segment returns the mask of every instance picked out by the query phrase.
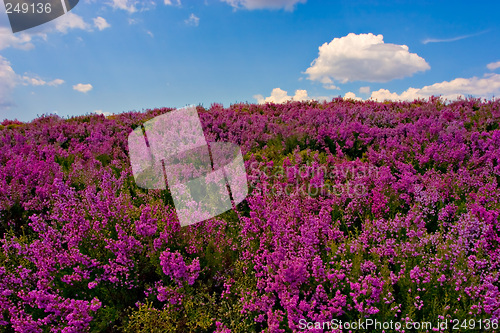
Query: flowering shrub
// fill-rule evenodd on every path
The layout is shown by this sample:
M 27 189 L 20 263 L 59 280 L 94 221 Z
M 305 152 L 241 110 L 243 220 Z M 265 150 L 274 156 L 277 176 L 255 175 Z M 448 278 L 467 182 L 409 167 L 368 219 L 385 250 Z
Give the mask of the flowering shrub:
M 250 186 L 250 196 L 233 210 L 209 220 L 181 228 L 168 190 L 147 190 L 136 187 L 128 158 L 127 136 L 133 128 L 170 109 L 158 109 L 111 116 L 94 115 L 63 119 L 56 116 L 43 116 L 29 123 L 3 121 L 0 130 L 0 332 L 298 332 L 343 332 L 338 328 L 302 323 L 349 322 L 366 319 L 404 321 L 500 320 L 500 128 L 500 102 L 471 99 L 443 103 L 439 98 L 409 102 L 361 102 L 339 99 L 328 102 L 295 102 L 260 105 L 238 104 L 225 108 L 216 104 L 209 109 L 198 107 L 207 140 L 232 142 L 242 147 Z

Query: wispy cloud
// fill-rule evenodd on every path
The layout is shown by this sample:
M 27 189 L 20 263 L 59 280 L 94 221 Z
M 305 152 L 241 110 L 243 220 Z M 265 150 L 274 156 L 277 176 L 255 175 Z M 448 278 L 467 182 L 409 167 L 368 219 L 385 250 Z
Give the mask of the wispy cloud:
M 107 28 L 111 27 L 111 25 L 102 17 L 97 17 L 93 19 L 94 25 L 96 27 L 101 31 Z
M 22 76 L 15 73 L 10 63 L 7 59 L 0 55 L 0 110 L 7 109 L 15 104 L 13 98 L 13 92 L 15 87 L 19 85 L 32 86 L 50 86 L 55 87 L 64 83 L 65 81 L 61 79 L 55 79 L 47 82 L 36 75 L 30 75 L 26 74 Z
M 422 41 L 423 44 L 434 43 L 451 42 L 460 40 L 468 38 L 477 36 L 485 33 L 489 31 L 490 30 L 486 30 L 474 34 L 470 34 L 458 36 L 450 38 L 439 39 L 437 38 L 428 38 Z
M 10 62 L 7 59 L 0 55 L 0 78 L 3 78 L 0 81 L 0 110 L 10 108 L 14 103 L 12 97 L 12 92 L 14 88 L 18 82 L 18 77 L 11 66 Z
M 196 16 L 196 15 L 192 13 L 189 18 L 184 21 L 186 25 L 187 24 L 188 25 L 197 27 L 199 24 L 200 18 Z
M 146 11 L 152 9 L 156 6 L 156 2 L 150 0 L 146 1 L 130 0 L 111 0 L 111 2 L 106 2 L 106 4 L 110 6 L 114 9 L 124 10 L 132 14 L 138 12 Z
M 18 49 L 27 50 L 33 49 L 35 47 L 32 41 L 32 35 L 28 34 L 29 33 L 22 32 L 18 34 L 13 34 L 9 28 L 5 27 L 0 27 L 0 50 L 5 49 L 9 47 L 13 47 Z
M 28 31 L 14 34 L 12 33 L 10 28 L 0 25 L 0 50 L 11 47 L 23 50 L 30 50 L 35 48 L 34 41 L 39 40 L 47 40 L 49 33 L 59 32 L 60 33 L 65 34 L 72 30 L 80 29 L 86 31 L 91 31 L 92 27 L 89 23 L 85 22 L 83 18 L 76 14 L 70 12 L 62 16 L 61 16 L 47 24 Z
M 369 86 L 364 86 L 359 88 L 359 92 L 363 94 L 370 94 L 371 90 Z
M 222 0 L 220 1 L 225 2 L 232 6 L 234 9 L 243 8 L 250 10 L 259 9 L 279 9 L 283 8 L 288 11 L 293 11 L 298 3 L 306 3 L 308 0 Z
M 140 21 L 139 19 L 133 18 L 128 18 L 128 20 L 127 20 L 129 25 L 134 25 L 139 23 Z
M 181 0 L 164 0 L 164 4 L 167 5 L 174 5 L 181 6 Z
M 47 85 L 50 86 L 58 86 L 64 83 L 65 81 L 61 79 L 56 79 L 48 82 L 44 80 L 37 77 L 31 77 L 27 75 L 23 75 L 22 80 L 24 85 L 43 86 Z
M 84 21 L 82 17 L 72 12 L 68 12 L 68 13 L 54 20 L 53 23 L 55 30 L 64 34 L 68 33 L 69 30 L 75 29 L 79 29 L 89 31 L 91 30 L 91 25 Z

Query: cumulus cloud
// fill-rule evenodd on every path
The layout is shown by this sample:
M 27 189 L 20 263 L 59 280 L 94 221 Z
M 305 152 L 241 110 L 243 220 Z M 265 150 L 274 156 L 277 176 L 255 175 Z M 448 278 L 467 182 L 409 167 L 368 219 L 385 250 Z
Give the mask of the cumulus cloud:
M 196 15 L 192 13 L 189 17 L 189 18 L 184 21 L 185 23 L 186 24 L 192 26 L 198 26 L 199 24 L 200 18 L 196 16 Z
M 274 88 L 272 91 L 270 96 L 265 98 L 261 94 L 252 96 L 257 100 L 259 104 L 263 104 L 268 102 L 277 103 L 283 103 L 287 101 L 301 101 L 310 99 L 306 90 L 296 90 L 295 95 L 289 97 L 287 92 L 279 88 Z
M 305 90 L 296 90 L 294 96 L 289 96 L 287 92 L 279 88 L 274 88 L 271 93 L 270 97 L 265 97 L 259 94 L 253 96 L 259 104 L 269 103 L 267 102 L 276 103 L 284 103 L 288 101 L 298 101 L 317 100 L 322 101 L 331 99 L 330 97 L 324 96 L 316 96 L 312 97 L 308 96 L 308 92 Z
M 498 62 L 489 63 L 487 66 L 488 69 L 493 71 L 494 70 L 498 69 L 499 67 L 500 69 L 500 61 L 496 61 Z
M 111 25 L 102 17 L 98 17 L 93 19 L 94 25 L 95 27 L 101 31 L 107 28 L 111 27 Z
M 112 115 L 112 113 L 101 110 L 94 110 L 94 113 L 106 116 L 108 116 Z
M 486 74 L 481 78 L 474 77 L 470 78 L 459 78 L 449 81 L 445 81 L 420 88 L 409 88 L 400 94 L 394 93 L 386 89 L 382 89 L 372 92 L 371 97 L 373 99 L 381 101 L 386 100 L 409 100 L 409 101 L 420 98 L 427 98 L 431 96 L 437 96 L 441 95 L 444 98 L 452 100 L 460 96 L 463 97 L 471 96 L 483 98 L 489 98 L 500 95 L 500 74 Z
M 346 99 L 351 99 L 360 101 L 363 99 L 361 98 L 356 96 L 355 93 L 351 92 L 347 92 L 344 96 L 343 98 Z
M 308 94 L 306 90 L 296 90 L 295 94 L 292 99 L 295 101 L 300 101 L 307 100 L 309 99 Z
M 227 3 L 236 9 L 240 8 L 244 8 L 249 10 L 262 9 L 284 9 L 288 11 L 293 11 L 298 3 L 306 3 L 307 0 L 220 0 Z
M 404 93 L 399 94 L 392 92 L 386 89 L 380 89 L 377 91 L 372 92 L 371 97 L 369 98 L 380 101 L 389 100 L 405 100 L 409 101 L 420 98 L 424 98 L 423 97 L 419 92 L 420 89 L 410 87 L 410 88 L 403 92 Z
M 384 43 L 383 35 L 375 35 L 371 33 L 358 35 L 351 33 L 346 36 L 339 38 L 335 38 L 329 43 L 325 43 L 319 47 L 319 55 L 305 72 L 310 80 L 322 82 L 324 84 L 332 84 L 334 80 L 344 83 L 353 81 L 386 82 L 395 79 L 410 76 L 419 71 L 424 71 L 430 69 L 429 64 L 421 57 L 414 53 L 410 53 L 408 46 Z
M 86 93 L 92 90 L 93 88 L 94 87 L 90 84 L 84 84 L 80 83 L 73 86 L 74 91 L 75 90 L 84 93 Z

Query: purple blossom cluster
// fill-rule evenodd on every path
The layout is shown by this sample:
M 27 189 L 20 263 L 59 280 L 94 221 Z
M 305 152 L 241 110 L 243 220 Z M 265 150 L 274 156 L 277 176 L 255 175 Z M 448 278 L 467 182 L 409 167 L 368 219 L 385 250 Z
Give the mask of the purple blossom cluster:
M 45 115 L 29 123 L 5 120 L 0 127 L 0 332 L 146 332 L 146 327 L 182 332 L 300 332 L 300 322 L 326 322 L 336 319 L 349 322 L 367 318 L 380 321 L 500 320 L 500 101 L 469 99 L 445 103 L 438 98 L 408 102 L 360 102 L 338 98 L 328 102 L 291 102 L 284 104 L 236 104 L 226 108 L 216 104 L 207 109 L 197 107 L 208 142 L 231 142 L 242 147 L 250 188 L 248 198 L 232 210 L 209 220 L 181 228 L 168 190 L 143 190 L 135 184 L 128 155 L 127 136 L 134 128 L 170 109 L 158 109 L 110 116 L 94 115 L 66 119 Z M 314 327 L 309 332 L 336 332 L 332 328 Z M 361 191 L 337 191 L 347 187 Z M 286 191 L 292 188 L 308 191 Z

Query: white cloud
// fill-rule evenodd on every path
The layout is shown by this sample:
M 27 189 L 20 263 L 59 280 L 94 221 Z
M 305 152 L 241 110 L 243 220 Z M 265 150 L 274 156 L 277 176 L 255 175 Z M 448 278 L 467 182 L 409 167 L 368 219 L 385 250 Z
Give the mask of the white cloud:
M 126 11 L 132 14 L 133 13 L 140 11 L 144 11 L 148 10 L 156 5 L 155 1 L 151 0 L 146 1 L 146 0 L 139 1 L 137 0 L 112 0 L 106 4 L 110 6 L 114 9 L 118 9 Z
M 46 40 L 48 33 L 59 32 L 65 34 L 70 30 L 75 29 L 79 29 L 87 31 L 91 31 L 92 29 L 91 25 L 84 21 L 82 17 L 72 12 L 67 13 L 47 23 L 34 28 L 27 31 L 26 34 L 32 38 L 36 36 Z
M 0 55 L 0 109 L 6 109 L 13 105 L 12 94 L 13 89 L 17 85 L 18 81 L 18 77 L 12 68 L 9 61 Z
M 372 92 L 371 97 L 369 98 L 374 99 L 379 101 L 390 100 L 412 100 L 417 99 L 422 97 L 419 93 L 419 89 L 413 88 L 409 88 L 409 89 L 405 91 L 399 95 L 396 93 L 390 92 L 389 90 L 385 89 L 380 89 L 377 91 Z
M 150 31 L 149 30 L 145 32 L 152 38 L 154 38 L 154 34 Z
M 333 84 L 326 84 L 325 83 L 324 88 L 331 90 L 338 90 L 341 89 Z
M 277 103 L 283 103 L 290 100 L 294 101 L 298 101 L 309 100 L 308 94 L 306 90 L 296 90 L 295 95 L 289 97 L 287 92 L 279 88 L 274 88 L 271 93 L 271 96 L 264 98 L 261 94 L 252 96 L 257 100 L 259 104 L 263 104 L 268 102 Z
M 331 84 L 335 80 L 345 83 L 355 81 L 384 82 L 403 77 L 410 76 L 416 72 L 430 69 L 428 63 L 421 57 L 414 53 L 410 53 L 408 46 L 384 43 L 382 35 L 349 33 L 346 37 L 335 38 L 329 43 L 325 43 L 319 47 L 319 56 L 312 63 L 305 73 L 309 75 L 310 80 L 322 82 L 324 84 Z
M 21 76 L 15 73 L 10 63 L 7 59 L 0 55 L 0 109 L 8 108 L 14 104 L 12 98 L 12 94 L 15 87 L 20 84 L 24 85 L 41 86 L 57 86 L 63 84 L 65 80 L 59 79 L 55 79 L 51 81 L 46 81 L 38 77 L 31 77 L 27 75 Z
M 483 98 L 490 98 L 495 95 L 500 95 L 500 74 L 486 74 L 481 78 L 473 77 L 468 79 L 464 78 L 459 78 L 449 81 L 445 81 L 420 88 L 409 88 L 400 94 L 395 93 L 385 89 L 381 89 L 377 91 L 372 92 L 371 98 L 381 101 L 386 100 L 409 100 L 409 101 L 420 98 L 427 98 L 431 96 L 437 96 L 441 95 L 444 98 L 452 100 L 457 98 L 459 96 L 466 97 L 470 95 Z
M 28 50 L 34 48 L 32 41 L 32 37 L 30 34 L 22 32 L 15 34 L 13 34 L 11 29 L 6 27 L 0 27 L 0 50 L 5 49 L 9 47 L 12 47 L 24 50 Z
M 102 17 L 98 17 L 93 19 L 94 25 L 96 27 L 101 31 L 107 28 L 111 27 L 111 25 Z
M 38 86 L 42 86 L 47 84 L 47 82 L 41 79 L 37 78 L 33 78 L 26 76 L 24 76 L 23 79 L 26 85 L 30 84 L 31 85 Z
M 457 41 L 471 36 L 468 35 L 464 35 L 466 36 L 460 36 L 446 39 L 442 39 L 428 38 L 422 41 L 423 44 L 433 43 L 450 42 Z
M 112 0 L 109 4 L 112 8 L 124 10 L 130 13 L 133 13 L 137 11 L 136 5 L 137 1 L 123 0 Z
M 68 13 L 59 17 L 48 23 L 26 31 L 14 34 L 10 28 L 2 26 L 0 26 L 0 50 L 11 47 L 25 50 L 29 50 L 35 48 L 33 41 L 38 39 L 47 40 L 47 36 L 49 33 L 58 32 L 65 34 L 70 30 L 75 29 L 79 29 L 87 31 L 91 31 L 91 25 L 85 22 L 82 17 L 69 11 Z
M 93 86 L 90 84 L 84 84 L 80 83 L 78 84 L 73 86 L 73 89 L 80 92 L 85 93 L 86 93 L 93 89 Z
M 434 43 L 451 42 L 460 40 L 465 39 L 471 37 L 477 36 L 487 32 L 487 30 L 481 32 L 473 34 L 463 35 L 455 37 L 449 38 L 440 39 L 434 38 L 428 38 L 422 41 L 423 44 Z
M 489 63 L 487 66 L 488 69 L 493 71 L 494 70 L 498 69 L 499 67 L 500 69 L 500 61 L 496 61 L 498 62 Z
M 176 5 L 180 6 L 181 4 L 181 0 L 173 0 L 175 1 L 169 0 L 164 0 L 164 4 L 167 5 Z M 173 3 L 174 1 L 175 3 L 175 4 Z
M 194 26 L 198 26 L 199 24 L 200 18 L 196 16 L 196 15 L 192 13 L 189 17 L 189 18 L 184 21 L 187 25 Z
M 371 91 L 369 86 L 363 86 L 365 87 L 360 87 L 359 90 L 360 93 L 365 94 L 370 94 L 370 90 Z
M 75 29 L 90 30 L 91 28 L 89 24 L 84 21 L 82 17 L 72 12 L 69 12 L 57 18 L 52 21 L 54 29 L 62 33 L 67 33 L 68 30 Z
M 113 114 L 112 113 L 100 110 L 94 110 L 93 112 L 97 114 L 101 114 L 105 116 L 109 116 Z
M 251 10 L 258 9 L 284 9 L 288 11 L 294 11 L 296 4 L 301 3 L 306 3 L 307 0 L 220 0 L 227 3 L 236 9 L 239 8 L 243 8 Z
M 22 78 L 22 80 L 24 85 L 43 86 L 47 85 L 48 86 L 57 86 L 63 84 L 65 81 L 61 79 L 56 79 L 48 82 L 44 80 L 37 77 L 32 77 L 25 75 Z
M 309 99 L 308 94 L 306 90 L 296 90 L 295 95 L 294 97 L 293 95 L 293 100 L 296 101 L 308 100 Z
M 102 17 L 98 17 L 93 20 L 93 25 L 86 22 L 82 17 L 71 11 L 49 22 L 25 31 L 13 34 L 10 28 L 2 24 L 0 27 L 0 50 L 11 47 L 25 50 L 29 50 L 35 47 L 33 42 L 38 39 L 47 40 L 47 35 L 50 33 L 59 32 L 65 34 L 71 30 L 78 29 L 88 31 L 92 31 L 92 25 L 96 27 L 100 30 L 110 27 L 109 23 Z M 153 3 L 151 0 L 146 3 Z
M 54 80 L 53 80 L 49 82 L 48 83 L 49 86 L 57 86 L 63 84 L 65 81 L 61 79 L 56 79 Z
M 343 98 L 346 99 L 351 99 L 360 101 L 363 99 L 361 98 L 356 96 L 355 93 L 351 92 L 347 92 L 344 96 Z

